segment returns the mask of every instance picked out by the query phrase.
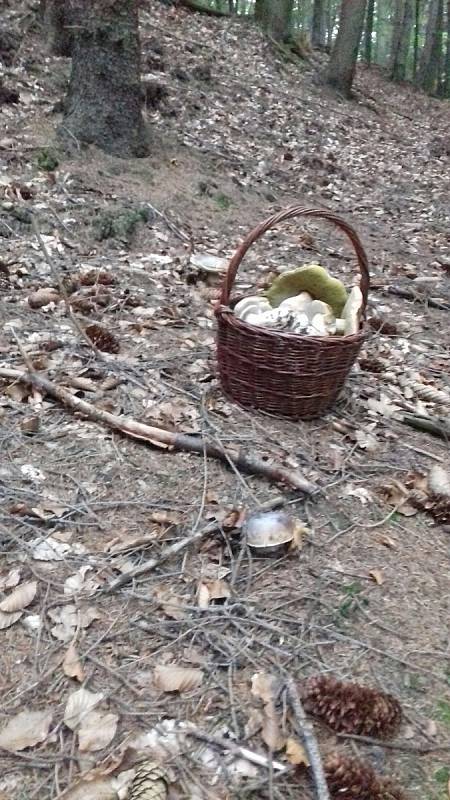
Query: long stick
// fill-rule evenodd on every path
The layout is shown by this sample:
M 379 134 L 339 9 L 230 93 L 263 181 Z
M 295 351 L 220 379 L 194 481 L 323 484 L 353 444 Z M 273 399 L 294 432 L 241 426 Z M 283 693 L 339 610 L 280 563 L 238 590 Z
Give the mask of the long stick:
M 72 394 L 67 390 L 28 368 L 27 372 L 0 368 L 0 376 L 30 383 L 72 410 L 94 421 L 99 422 L 132 438 L 145 441 L 158 447 L 204 454 L 228 464 L 233 463 L 239 470 L 260 475 L 272 481 L 284 483 L 307 494 L 311 494 L 318 490 L 317 485 L 311 483 L 299 472 L 286 469 L 282 466 L 272 465 L 257 457 L 248 457 L 240 452 L 225 449 L 220 445 L 215 445 L 205 442 L 202 437 L 196 437 L 147 425 L 125 416 L 119 416 L 103 410 Z
M 146 560 L 138 566 L 111 581 L 104 589 L 105 592 L 114 591 L 131 581 L 134 578 L 148 573 L 172 557 L 193 544 L 214 533 L 220 530 L 220 526 L 215 522 L 211 522 L 204 527 L 176 542 L 165 549 L 159 556 Z M 258 511 L 269 511 L 284 504 L 284 498 L 278 497 L 258 507 Z
M 304 710 L 293 679 L 289 677 L 286 682 L 287 694 L 292 708 L 299 733 L 303 739 L 313 775 L 318 800 L 330 800 L 330 796 L 319 747 L 318 743 L 311 724 L 308 720 Z

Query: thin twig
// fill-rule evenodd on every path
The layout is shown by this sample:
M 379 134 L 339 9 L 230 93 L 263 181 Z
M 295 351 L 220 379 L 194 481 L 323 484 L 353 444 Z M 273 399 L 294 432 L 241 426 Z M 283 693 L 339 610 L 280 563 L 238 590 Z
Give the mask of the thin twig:
M 211 522 L 165 549 L 158 557 L 152 558 L 144 562 L 135 568 L 123 574 L 114 580 L 106 587 L 106 591 L 114 591 L 127 583 L 134 578 L 150 572 L 173 556 L 209 535 L 213 534 L 220 530 L 220 525 L 216 522 Z M 283 504 L 283 498 L 278 497 L 261 505 L 258 510 L 263 511 L 268 511 Z
M 312 725 L 307 718 L 304 710 L 294 681 L 292 677 L 288 677 L 286 684 L 287 693 L 294 715 L 299 734 L 303 739 L 313 775 L 318 800 L 330 800 L 330 796 L 319 747 Z
M 444 745 L 433 745 L 415 746 L 404 742 L 386 741 L 366 736 L 353 734 L 337 733 L 338 738 L 347 739 L 372 746 L 376 746 L 388 749 L 391 749 L 414 753 L 418 755 L 424 755 L 433 752 L 446 752 L 450 751 L 450 744 Z

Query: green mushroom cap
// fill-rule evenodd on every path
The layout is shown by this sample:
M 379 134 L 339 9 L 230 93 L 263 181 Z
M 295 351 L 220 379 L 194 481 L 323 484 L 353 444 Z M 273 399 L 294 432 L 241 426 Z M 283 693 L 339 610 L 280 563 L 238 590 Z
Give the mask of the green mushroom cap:
M 340 317 L 347 299 L 347 292 L 343 283 L 339 280 L 330 276 L 326 269 L 319 265 L 313 264 L 285 272 L 276 278 L 269 289 L 265 292 L 265 296 L 273 307 L 278 307 L 283 301 L 304 291 L 308 292 L 314 299 L 323 301 L 331 307 L 336 317 Z

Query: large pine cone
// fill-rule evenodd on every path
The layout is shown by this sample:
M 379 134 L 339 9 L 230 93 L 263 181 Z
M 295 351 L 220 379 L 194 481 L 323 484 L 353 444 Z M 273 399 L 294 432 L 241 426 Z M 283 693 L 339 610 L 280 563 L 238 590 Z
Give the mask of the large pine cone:
M 401 707 L 398 701 L 392 696 L 357 684 L 340 682 L 334 678 L 325 676 L 318 676 L 308 679 L 302 688 L 302 697 L 305 710 L 323 721 L 336 732 L 341 732 L 385 738 L 392 736 L 399 728 L 402 716 Z
M 338 754 L 334 754 L 326 760 L 324 767 L 330 793 L 333 800 L 408 800 L 402 790 L 391 781 L 378 777 L 370 765 L 362 761 Z

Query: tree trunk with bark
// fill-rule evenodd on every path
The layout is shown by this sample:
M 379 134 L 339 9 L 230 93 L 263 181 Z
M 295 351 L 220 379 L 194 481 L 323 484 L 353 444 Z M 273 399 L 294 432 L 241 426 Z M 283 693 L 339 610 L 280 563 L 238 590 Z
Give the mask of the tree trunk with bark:
M 366 63 L 370 66 L 372 62 L 372 45 L 374 25 L 375 0 L 368 0 L 364 41 L 364 55 Z
M 70 28 L 70 10 L 68 0 L 41 0 L 39 12 L 46 39 L 47 45 L 49 50 L 54 56 L 71 57 L 72 41 L 72 32 Z
M 142 95 L 140 79 L 140 46 L 138 30 L 138 0 L 71 0 L 74 35 L 72 58 L 72 70 L 63 121 L 59 129 L 59 134 L 66 142 L 75 141 L 94 144 L 113 155 L 126 158 L 146 156 L 149 151 L 147 135 L 142 114 Z
M 390 79 L 397 81 L 404 81 L 406 78 L 407 68 L 414 12 L 413 5 L 413 0 L 397 0 L 396 4 L 392 39 L 391 44 L 390 67 Z
M 445 68 L 444 85 L 444 89 L 443 93 L 445 98 L 450 99 L 450 0 L 448 0 L 447 5 L 447 40 L 446 45 Z
M 326 80 L 328 84 L 339 91 L 347 97 L 351 97 L 351 90 L 355 72 L 360 42 L 364 24 L 366 5 L 366 0 L 342 0 L 338 32 L 331 54 L 330 60 L 326 74 Z
M 291 32 L 293 5 L 293 0 L 256 0 L 255 5 L 255 18 L 267 34 L 276 41 L 281 43 L 288 40 Z
M 314 48 L 322 49 L 325 45 L 325 0 L 314 0 L 313 7 L 311 38 L 311 43 Z
M 418 70 L 419 50 L 420 21 L 420 0 L 415 0 L 415 15 L 414 24 L 413 65 L 413 79 L 416 83 Z
M 431 0 L 428 19 L 424 46 L 422 52 L 418 77 L 418 82 L 421 88 L 430 93 L 436 90 L 439 76 L 439 67 L 441 62 L 442 50 L 443 6 L 443 0 Z

